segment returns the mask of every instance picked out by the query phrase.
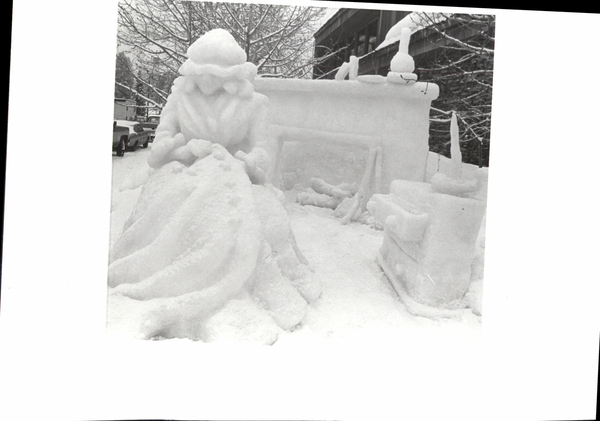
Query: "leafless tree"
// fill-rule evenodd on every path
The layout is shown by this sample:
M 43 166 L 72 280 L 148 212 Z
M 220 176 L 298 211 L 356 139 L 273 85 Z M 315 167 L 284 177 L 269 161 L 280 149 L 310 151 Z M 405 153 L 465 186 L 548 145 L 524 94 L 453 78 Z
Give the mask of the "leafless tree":
M 431 15 L 420 13 L 417 17 L 424 27 L 428 42 L 434 42 L 437 48 L 431 49 L 433 53 L 417 59 L 417 72 L 421 81 L 430 81 L 440 85 L 440 96 L 433 104 L 431 118 L 430 147 L 432 151 L 448 155 L 450 149 L 449 134 L 450 112 L 456 110 L 459 124 L 463 161 L 482 166 L 489 166 L 489 147 L 491 120 L 495 19 L 494 15 L 462 14 L 442 14 Z
M 188 47 L 203 34 L 211 29 L 222 28 L 230 32 L 247 54 L 248 60 L 258 66 L 259 75 L 282 77 L 309 77 L 312 69 L 313 35 L 317 22 L 324 13 L 323 8 L 263 4 L 229 3 L 216 3 L 200 1 L 158 0 L 123 0 L 119 5 L 118 49 L 131 56 L 136 71 L 130 72 L 136 80 L 139 94 L 143 94 L 157 104 L 164 104 L 173 81 L 178 76 L 178 69 L 185 60 Z
M 115 89 L 114 98 L 132 98 L 132 89 L 134 86 L 134 80 L 132 70 L 132 64 L 130 59 L 122 52 L 121 52 L 116 55 L 115 80 L 119 82 L 115 84 Z

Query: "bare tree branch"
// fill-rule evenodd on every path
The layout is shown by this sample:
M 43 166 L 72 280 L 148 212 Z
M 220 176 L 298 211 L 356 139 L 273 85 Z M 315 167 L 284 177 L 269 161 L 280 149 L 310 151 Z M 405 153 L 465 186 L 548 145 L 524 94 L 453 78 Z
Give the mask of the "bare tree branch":
M 490 134 L 493 69 L 495 18 L 491 15 L 445 14 L 442 19 L 436 20 L 426 14 L 420 14 L 415 21 L 420 23 L 428 35 L 426 39 L 433 43 L 435 54 L 421 58 L 417 68 L 420 80 L 434 82 L 440 86 L 440 94 L 433 107 L 430 121 L 435 124 L 430 133 L 430 149 L 435 152 L 447 154 L 449 133 L 447 129 L 442 129 L 443 124 L 449 121 L 448 115 L 453 109 L 457 114 L 459 124 L 461 148 L 463 152 L 463 161 L 487 166 Z
M 146 101 L 152 103 L 154 107 L 163 108 L 164 104 L 155 102 L 155 101 L 148 97 L 142 94 L 138 91 L 126 85 L 124 85 L 118 82 L 115 82 L 115 84 L 121 87 L 129 90 L 137 96 Z

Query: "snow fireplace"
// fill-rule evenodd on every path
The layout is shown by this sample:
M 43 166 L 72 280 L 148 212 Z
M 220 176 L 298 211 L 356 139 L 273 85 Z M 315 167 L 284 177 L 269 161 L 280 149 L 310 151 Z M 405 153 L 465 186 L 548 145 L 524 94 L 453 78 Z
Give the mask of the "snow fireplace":
M 314 80 L 257 78 L 254 82 L 256 91 L 269 97 L 268 118 L 272 134 L 277 143 L 274 176 L 302 172 L 302 168 L 307 166 L 317 172 L 298 177 L 298 183 L 306 182 L 311 177 L 319 177 L 331 183 L 360 181 L 370 149 L 381 148 L 381 171 L 374 181 L 373 192 L 378 193 L 388 193 L 392 181 L 397 179 L 417 181 L 425 181 L 428 153 L 429 113 L 431 102 L 438 97 L 439 89 L 437 85 L 425 82 L 396 83 L 382 76 L 366 75 L 350 80 Z M 325 155 L 334 153 L 342 160 L 351 160 L 356 169 L 344 172 Z M 295 148 L 293 163 L 283 160 L 285 148 Z M 307 162 L 302 162 L 302 149 L 304 149 Z

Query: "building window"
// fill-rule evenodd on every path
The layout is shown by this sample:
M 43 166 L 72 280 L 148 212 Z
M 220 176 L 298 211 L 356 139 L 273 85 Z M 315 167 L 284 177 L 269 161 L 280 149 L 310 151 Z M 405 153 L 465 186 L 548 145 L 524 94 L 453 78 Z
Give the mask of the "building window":
M 373 51 L 377 46 L 378 19 L 376 19 L 368 25 L 367 30 L 368 42 L 367 49 L 367 53 L 369 53 Z
M 361 57 L 362 56 L 366 54 L 367 50 L 367 27 L 363 27 L 357 34 L 357 56 Z
M 378 19 L 376 19 L 367 25 L 359 30 L 356 34 L 357 44 L 356 55 L 360 57 L 373 51 L 377 46 L 377 41 Z

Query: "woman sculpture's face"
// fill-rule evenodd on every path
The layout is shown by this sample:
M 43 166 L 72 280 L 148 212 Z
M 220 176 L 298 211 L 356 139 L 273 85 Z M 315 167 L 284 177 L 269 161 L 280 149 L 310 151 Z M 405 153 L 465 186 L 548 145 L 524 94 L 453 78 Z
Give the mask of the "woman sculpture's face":
M 224 80 L 220 77 L 210 74 L 202 74 L 197 77 L 197 84 L 200 89 L 204 95 L 211 95 L 216 92 L 223 87 Z

